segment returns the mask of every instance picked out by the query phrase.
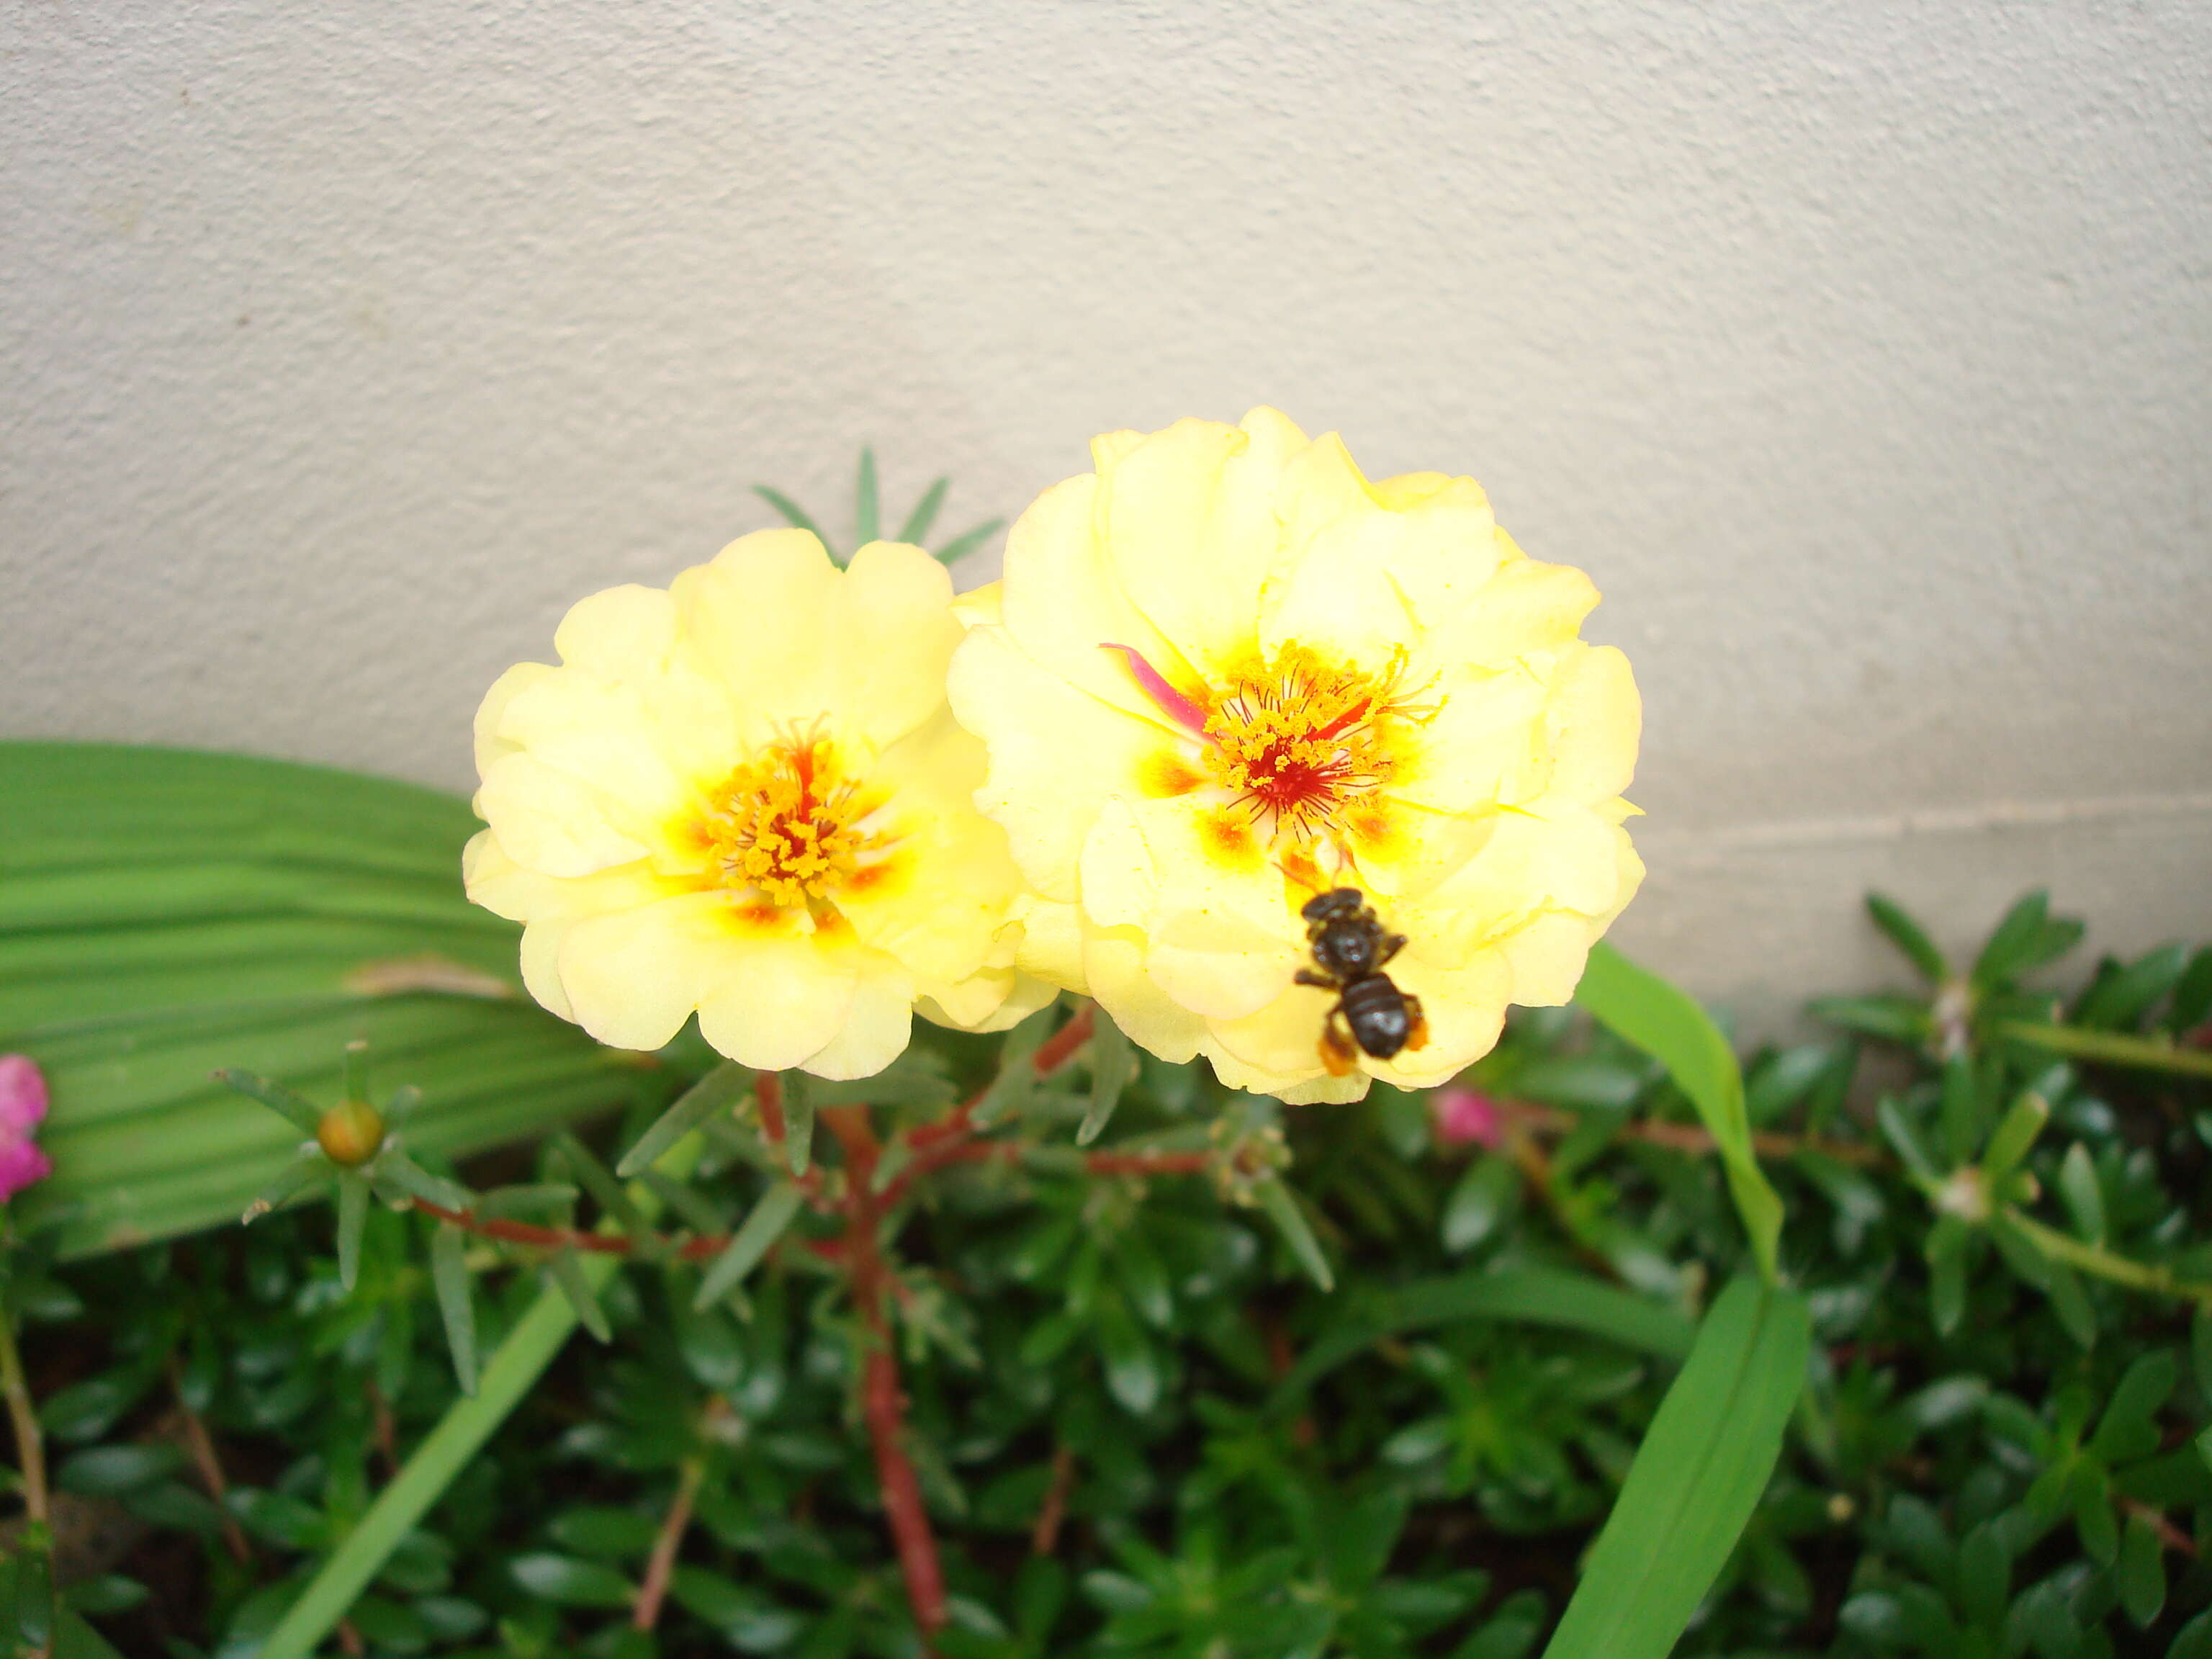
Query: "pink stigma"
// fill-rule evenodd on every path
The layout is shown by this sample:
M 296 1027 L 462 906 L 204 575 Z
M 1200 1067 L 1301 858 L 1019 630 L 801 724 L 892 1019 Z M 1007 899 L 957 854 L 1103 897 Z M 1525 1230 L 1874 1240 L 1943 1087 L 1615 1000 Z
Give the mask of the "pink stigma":
M 1124 655 L 1133 678 L 1160 709 L 1174 720 L 1196 734 L 1203 737 L 1206 720 L 1206 712 L 1194 702 L 1182 695 L 1132 646 L 1103 642 L 1099 648 L 1120 652 Z

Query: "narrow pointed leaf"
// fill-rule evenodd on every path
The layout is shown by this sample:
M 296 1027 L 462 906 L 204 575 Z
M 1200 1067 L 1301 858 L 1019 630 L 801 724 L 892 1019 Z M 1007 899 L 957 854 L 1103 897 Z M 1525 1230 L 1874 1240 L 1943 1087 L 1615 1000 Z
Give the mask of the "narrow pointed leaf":
M 2048 1121 L 2051 1108 L 2039 1094 L 2030 1091 L 2022 1094 L 2013 1104 L 1991 1136 L 1981 1162 L 1984 1176 L 1992 1187 L 2009 1174 L 2029 1152 Z
M 1804 1382 L 1811 1330 L 1808 1304 L 1794 1292 L 1745 1278 L 1732 1284 L 1708 1314 L 1686 1363 L 1669 1389 L 1635 1459 L 1612 1515 L 1587 1559 L 1582 1579 L 1544 1659 L 1665 1659 L 1726 1561 L 1764 1491 L 1779 1455 L 1783 1432 Z
M 971 529 L 935 550 L 935 557 L 949 566 L 979 547 L 1002 526 L 1004 519 L 994 518 Z
M 878 539 L 879 513 L 878 468 L 872 447 L 863 447 L 860 465 L 856 495 L 855 534 L 854 545 L 856 549 Z
M 276 1110 L 309 1136 L 315 1135 L 321 1121 L 322 1109 L 295 1091 L 274 1080 L 240 1068 L 229 1067 L 215 1073 L 216 1079 L 234 1091 L 246 1095 Z
M 374 1180 L 379 1186 L 401 1195 L 459 1212 L 469 1212 L 475 1201 L 469 1189 L 453 1181 L 432 1174 L 396 1150 L 388 1149 L 374 1164 Z
M 1273 1177 L 1258 1182 L 1254 1190 L 1257 1200 L 1300 1267 L 1323 1292 L 1333 1291 L 1334 1281 L 1327 1257 L 1300 1207 L 1297 1197 L 1280 1179 Z
M 766 485 L 754 485 L 754 492 L 775 508 L 792 526 L 814 534 L 835 556 L 835 550 L 817 524 L 791 499 L 781 492 Z
M 941 477 L 932 483 L 909 514 L 896 538 L 902 542 L 919 545 L 923 544 L 943 502 L 949 486 L 949 478 Z
M 592 1152 L 569 1132 L 558 1133 L 553 1142 L 570 1171 L 623 1234 L 635 1237 L 647 1231 L 645 1222 L 617 1180 Z
M 433 1231 L 430 1249 L 433 1281 L 458 1383 L 464 1395 L 474 1395 L 477 1389 L 477 1366 L 472 1287 L 465 1257 L 466 1236 L 453 1224 L 441 1222 Z
M 1942 954 L 1920 927 L 1902 908 L 1881 894 L 1869 892 L 1866 899 L 1868 908 L 1877 926 L 1908 958 L 1916 969 L 1931 985 L 1942 983 L 1948 975 L 1948 966 Z
M 726 1247 L 708 1267 L 694 1297 L 694 1309 L 702 1310 L 720 1302 L 737 1286 L 787 1231 L 804 1205 L 804 1195 L 798 1185 L 781 1181 L 769 1189 Z
M 793 1176 L 804 1176 L 811 1164 L 816 1119 L 816 1100 L 809 1079 L 802 1073 L 794 1072 L 783 1074 L 781 1109 L 784 1126 L 784 1148 L 787 1164 Z
M 1037 1082 L 1034 1058 L 1054 1024 L 1055 1005 L 1048 1005 L 1027 1018 L 1008 1032 L 1000 1047 L 1000 1071 L 971 1114 L 970 1121 L 979 1127 L 988 1127 L 1008 1117 L 1018 1115 L 1033 1097 Z
M 1134 1052 L 1128 1038 L 1111 1019 L 1102 1016 L 1097 1021 L 1090 1042 L 1092 1083 L 1091 1103 L 1075 1136 L 1078 1146 L 1088 1146 L 1096 1140 L 1109 1121 L 1135 1070 Z
M 590 1279 L 584 1273 L 577 1250 L 564 1248 L 553 1255 L 547 1266 L 553 1283 L 568 1300 L 577 1318 L 593 1338 L 602 1343 L 611 1341 L 611 1331 Z
M 1780 1199 L 1759 1167 L 1752 1143 L 1741 1075 L 1729 1043 L 1692 998 L 1601 942 L 1594 946 L 1575 1000 L 1617 1036 L 1659 1059 L 1694 1106 L 1719 1152 L 1730 1191 L 1764 1277 L 1771 1284 L 1778 1277 L 1778 1240 L 1783 1215 Z
M 625 1179 L 641 1173 L 676 1141 L 719 1111 L 732 1109 L 752 1084 L 752 1070 L 737 1062 L 726 1060 L 680 1096 L 619 1160 L 615 1173 Z
M 288 1203 L 311 1185 L 328 1177 L 334 1169 L 313 1144 L 302 1147 L 295 1159 L 246 1206 L 240 1218 L 240 1224 L 248 1224 Z
M 337 1251 L 341 1288 L 350 1292 L 357 1279 L 362 1240 L 371 1194 L 368 1181 L 356 1172 L 344 1171 L 337 1176 Z
M 2100 1183 L 2087 1146 L 2078 1141 L 2069 1147 L 2062 1164 L 2057 1186 L 2078 1235 L 2093 1244 L 2103 1245 L 2106 1237 L 2107 1224 Z

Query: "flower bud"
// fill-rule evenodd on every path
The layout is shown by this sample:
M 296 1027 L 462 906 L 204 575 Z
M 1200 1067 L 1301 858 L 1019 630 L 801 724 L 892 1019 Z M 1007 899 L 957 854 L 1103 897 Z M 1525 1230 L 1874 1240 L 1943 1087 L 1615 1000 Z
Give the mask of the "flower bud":
M 325 1110 L 317 1126 L 316 1139 L 323 1152 L 335 1164 L 346 1168 L 357 1168 L 374 1158 L 384 1143 L 385 1126 L 381 1114 L 368 1102 L 352 1099 Z

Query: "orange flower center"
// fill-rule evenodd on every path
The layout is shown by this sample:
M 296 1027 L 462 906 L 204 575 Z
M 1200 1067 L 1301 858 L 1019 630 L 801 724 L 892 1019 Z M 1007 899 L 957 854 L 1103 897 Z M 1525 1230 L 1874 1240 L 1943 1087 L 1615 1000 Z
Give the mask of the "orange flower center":
M 1237 676 L 1231 690 L 1213 701 L 1204 727 L 1204 762 L 1212 778 L 1253 811 L 1300 841 L 1346 830 L 1350 815 L 1383 786 L 1394 769 L 1395 745 L 1407 719 L 1419 717 L 1399 693 L 1400 660 L 1381 677 L 1329 665 L 1303 647 L 1291 646 L 1263 665 Z
M 868 856 L 885 845 L 888 838 L 860 827 L 878 803 L 865 797 L 858 782 L 844 772 L 830 742 L 811 736 L 776 745 L 734 771 L 713 797 L 702 823 L 712 866 L 726 888 L 757 889 L 780 908 L 806 903 L 859 873 Z

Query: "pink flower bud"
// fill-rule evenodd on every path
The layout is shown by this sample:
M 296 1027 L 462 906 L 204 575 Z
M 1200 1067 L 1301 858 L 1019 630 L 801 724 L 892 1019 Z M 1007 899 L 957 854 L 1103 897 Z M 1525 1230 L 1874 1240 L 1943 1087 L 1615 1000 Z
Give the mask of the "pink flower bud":
M 1436 1091 L 1431 1097 L 1431 1107 L 1438 1139 L 1448 1144 L 1477 1144 L 1494 1152 L 1504 1140 L 1504 1115 L 1498 1101 L 1486 1094 L 1466 1087 L 1450 1086 Z
M 46 1081 L 38 1067 L 27 1055 L 0 1055 L 0 1204 L 51 1173 L 51 1162 L 33 1142 L 33 1132 L 47 1114 L 48 1097 Z

